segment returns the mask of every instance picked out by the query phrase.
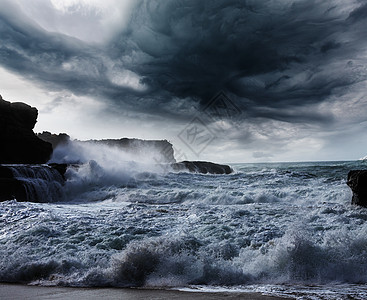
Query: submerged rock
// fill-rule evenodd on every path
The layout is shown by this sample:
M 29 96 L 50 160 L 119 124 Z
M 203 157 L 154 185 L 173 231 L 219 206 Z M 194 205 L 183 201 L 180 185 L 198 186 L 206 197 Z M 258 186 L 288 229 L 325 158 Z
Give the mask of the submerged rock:
M 5 164 L 12 164 L 16 163 L 27 164 L 32 164 L 45 163 L 49 160 L 52 153 L 52 146 L 51 144 L 40 139 L 34 134 L 33 129 L 36 123 L 38 114 L 37 109 L 24 103 L 11 103 L 2 99 L 0 95 L 0 163 Z
M 226 165 L 218 164 L 210 162 L 202 161 L 184 161 L 180 162 L 171 164 L 172 168 L 176 171 L 187 171 L 196 173 L 209 174 L 229 174 L 233 172 L 233 170 L 230 166 Z
M 351 170 L 348 174 L 348 179 L 347 184 L 351 189 L 353 193 L 352 202 L 352 204 L 358 205 L 360 206 L 367 207 L 367 170 Z

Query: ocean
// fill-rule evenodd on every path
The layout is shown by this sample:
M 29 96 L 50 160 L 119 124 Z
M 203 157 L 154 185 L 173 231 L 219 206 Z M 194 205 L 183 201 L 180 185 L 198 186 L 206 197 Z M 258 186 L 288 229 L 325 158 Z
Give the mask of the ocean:
M 133 162 L 106 165 L 92 159 L 77 167 L 70 166 L 66 173 L 67 183 L 63 186 L 57 182 L 47 185 L 37 183 L 46 203 L 17 202 L 16 199 L 0 203 L 0 281 L 46 286 L 111 287 L 137 287 L 208 292 L 259 292 L 267 295 L 286 296 L 297 299 L 367 299 L 367 209 L 350 205 L 352 194 L 346 183 L 348 170 L 367 168 L 366 161 L 285 163 L 230 164 L 235 172 L 229 175 L 208 175 L 173 171 L 165 167 Z M 32 182 L 37 180 L 19 167 L 14 167 L 15 174 Z

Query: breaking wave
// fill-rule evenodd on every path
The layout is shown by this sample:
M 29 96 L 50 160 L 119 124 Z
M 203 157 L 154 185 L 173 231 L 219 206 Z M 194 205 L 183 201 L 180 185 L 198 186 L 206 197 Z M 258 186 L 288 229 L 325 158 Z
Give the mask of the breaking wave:
M 90 253 L 90 257 L 67 257 L 40 259 L 30 255 L 18 257 L 12 260 L 2 261 L 0 280 L 7 282 L 18 282 L 49 285 L 84 286 L 104 287 L 108 286 L 119 287 L 178 287 L 198 285 L 219 286 L 243 286 L 252 284 L 299 284 L 358 283 L 367 283 L 367 239 L 363 233 L 367 229 L 365 226 L 360 230 L 342 234 L 334 231 L 318 242 L 306 232 L 306 237 L 302 232 L 288 233 L 282 237 L 256 247 L 252 245 L 244 247 L 229 241 L 216 244 L 212 241 L 203 240 L 190 236 L 166 238 L 149 238 L 142 241 L 133 241 L 127 244 L 125 249 L 109 255 Z
M 345 182 L 346 175 L 357 163 L 333 163 L 233 165 L 237 172 L 229 175 L 209 175 L 157 171 L 137 162 L 121 160 L 120 164 L 109 164 L 107 160 L 90 160 L 81 164 L 71 165 L 66 172 L 65 201 L 54 203 L 36 203 L 11 201 L 0 203 L 1 224 L 0 235 L 0 281 L 32 284 L 95 287 L 136 287 L 209 289 L 213 287 L 230 289 L 279 291 L 278 295 L 285 295 L 284 286 L 292 286 L 295 295 L 311 286 L 347 285 L 355 299 L 363 299 L 361 285 L 367 285 L 367 214 L 366 209 L 350 206 L 351 193 Z M 339 299 L 323 291 L 312 292 L 313 299 Z M 29 170 L 18 170 L 18 177 L 32 177 Z M 46 171 L 45 178 L 51 175 Z

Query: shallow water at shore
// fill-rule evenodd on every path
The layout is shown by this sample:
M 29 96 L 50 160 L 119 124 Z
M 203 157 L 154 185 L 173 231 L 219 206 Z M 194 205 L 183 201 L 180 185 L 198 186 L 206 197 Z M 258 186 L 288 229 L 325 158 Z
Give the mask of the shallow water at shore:
M 49 287 L 29 286 L 10 284 L 0 284 L 0 298 L 4 300 L 14 300 L 33 299 L 42 300 L 55 299 L 59 300 L 80 299 L 87 299 L 91 300 L 96 299 L 118 299 L 141 300 L 148 299 L 155 300 L 174 299 L 178 300 L 189 299 L 205 300 L 214 299 L 212 300 L 221 299 L 266 300 L 280 300 L 284 298 L 262 295 L 259 293 L 243 293 L 238 292 L 234 293 L 223 293 L 190 292 L 170 290 L 148 289 L 129 289 L 105 288 L 101 289 L 91 288 L 76 288 L 54 287 Z

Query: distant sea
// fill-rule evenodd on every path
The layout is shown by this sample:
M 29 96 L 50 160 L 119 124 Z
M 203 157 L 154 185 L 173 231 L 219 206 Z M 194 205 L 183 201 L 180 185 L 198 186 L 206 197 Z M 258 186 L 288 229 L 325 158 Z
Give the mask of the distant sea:
M 66 185 L 54 191 L 61 194 L 61 201 L 48 203 L 18 202 L 14 200 L 0 203 L 0 281 L 40 285 L 91 287 L 140 287 L 211 292 L 260 292 L 267 295 L 288 296 L 298 299 L 367 299 L 367 209 L 350 205 L 352 194 L 346 183 L 348 171 L 352 169 L 367 168 L 366 161 L 244 164 L 231 164 L 235 172 L 230 175 L 207 175 L 182 172 L 177 173 L 165 168 L 152 168 L 132 162 L 107 166 L 91 160 L 77 168 L 68 168 Z M 17 169 L 18 176 L 30 176 Z M 48 197 L 47 193 L 40 184 L 41 191 Z

